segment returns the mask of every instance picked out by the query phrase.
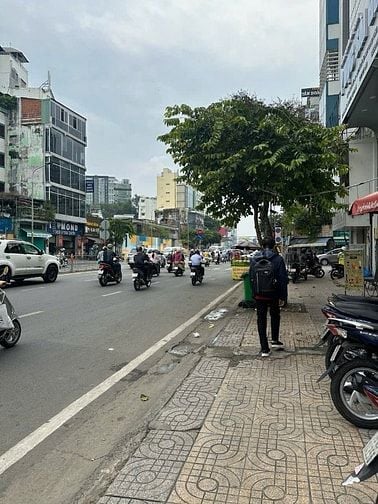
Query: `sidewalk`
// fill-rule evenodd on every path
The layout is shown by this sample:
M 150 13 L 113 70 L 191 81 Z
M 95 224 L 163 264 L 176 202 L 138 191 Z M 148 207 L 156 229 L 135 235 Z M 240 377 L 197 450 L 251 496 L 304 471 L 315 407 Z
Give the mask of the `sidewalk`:
M 100 500 L 99 504 L 183 503 L 194 504 L 227 503 L 254 504 L 274 502 L 288 504 L 375 504 L 378 488 L 376 478 L 352 487 L 342 487 L 341 482 L 361 460 L 362 448 L 372 432 L 357 429 L 344 420 L 331 404 L 328 380 L 317 385 L 316 380 L 324 368 L 323 350 L 313 349 L 324 321 L 319 309 L 331 292 L 342 291 L 328 277 L 310 280 L 289 286 L 290 306 L 282 312 L 281 335 L 286 351 L 275 351 L 267 360 L 256 357 L 259 350 L 255 310 L 237 308 L 212 340 L 199 363 L 150 425 L 147 435 Z

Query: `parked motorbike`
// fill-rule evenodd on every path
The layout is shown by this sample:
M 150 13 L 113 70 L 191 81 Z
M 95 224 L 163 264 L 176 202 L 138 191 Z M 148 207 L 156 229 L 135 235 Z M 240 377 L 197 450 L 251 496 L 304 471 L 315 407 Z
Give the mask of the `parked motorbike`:
M 351 423 L 358 427 L 370 429 L 378 429 L 378 356 L 376 353 L 373 359 L 359 358 L 357 351 L 356 356 L 349 362 L 345 363 L 339 367 L 332 377 L 330 390 L 333 403 L 336 408 L 343 417 Z
M 18 342 L 21 336 L 21 325 L 18 318 L 15 310 L 11 302 L 7 297 L 5 291 L 1 287 L 5 287 L 6 283 L 2 278 L 6 278 L 6 277 L 10 269 L 6 266 L 3 270 L 0 277 L 0 300 L 0 304 L 5 306 L 6 314 L 7 312 L 8 317 L 6 317 L 8 320 L 3 319 L 3 325 L 8 327 L 0 329 L 0 346 L 8 349 L 14 347 Z
M 368 479 L 378 473 L 378 431 L 369 441 L 365 446 L 363 450 L 363 456 L 364 462 L 357 466 L 351 474 L 343 481 L 342 485 L 346 486 L 362 482 Z
M 194 287 L 197 283 L 202 284 L 204 274 L 203 276 L 203 274 L 201 270 L 201 266 L 193 266 L 190 261 L 189 263 L 190 271 L 191 282 Z
M 116 282 L 117 284 L 121 282 L 122 278 L 122 274 L 121 269 L 119 272 L 115 272 L 111 265 L 105 262 L 100 262 L 98 268 L 98 277 L 100 285 L 104 287 L 110 282 Z M 118 259 L 115 259 L 114 262 L 118 262 Z
M 378 314 L 377 305 L 372 303 L 367 303 L 359 300 L 351 302 L 329 300 L 328 304 L 322 307 L 322 312 L 327 318 L 326 328 L 321 341 L 318 346 L 326 342 L 328 343 L 325 359 L 325 372 L 319 377 L 318 382 L 328 375 L 331 376 L 334 371 L 343 363 L 351 358 L 348 353 L 352 348 L 355 352 L 357 348 L 362 356 L 369 356 L 378 349 Z
M 325 272 L 323 268 L 319 264 L 315 264 L 315 265 L 308 266 L 306 267 L 306 271 L 307 275 L 309 275 L 313 276 L 317 278 L 323 278 L 325 274 Z
M 140 268 L 133 268 L 132 278 L 133 280 L 133 285 L 135 290 L 138 291 L 140 290 L 142 286 L 144 286 L 148 288 L 151 286 L 151 276 L 147 272 L 143 272 Z
M 344 277 L 344 265 L 340 264 L 333 264 L 331 269 L 330 274 L 332 280 L 339 279 Z
M 177 262 L 179 263 L 174 263 L 173 270 L 173 272 L 176 277 L 178 276 L 182 276 L 184 272 L 185 268 L 185 266 L 183 262 Z

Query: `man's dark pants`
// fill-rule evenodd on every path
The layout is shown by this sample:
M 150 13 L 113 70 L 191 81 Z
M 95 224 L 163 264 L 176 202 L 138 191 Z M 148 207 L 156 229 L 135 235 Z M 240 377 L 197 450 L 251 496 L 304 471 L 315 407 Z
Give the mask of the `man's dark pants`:
M 271 337 L 272 341 L 279 341 L 280 318 L 280 314 L 279 299 L 278 299 L 266 300 L 256 300 L 257 318 L 257 322 L 259 337 L 260 339 L 261 351 L 265 352 L 269 352 L 269 345 L 267 337 L 267 316 L 268 308 L 270 308 L 271 328 Z

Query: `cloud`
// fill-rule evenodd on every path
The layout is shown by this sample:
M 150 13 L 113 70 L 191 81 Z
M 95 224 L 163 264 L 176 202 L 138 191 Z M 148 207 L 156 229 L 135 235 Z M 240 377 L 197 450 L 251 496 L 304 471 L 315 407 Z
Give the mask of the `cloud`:
M 174 167 L 171 158 L 165 154 L 165 145 L 155 139 L 165 131 L 162 117 L 166 106 L 185 102 L 192 106 L 205 106 L 243 88 L 266 100 L 298 96 L 301 87 L 316 85 L 318 81 L 318 2 L 314 0 L 67 0 L 39 0 L 39 8 L 34 7 L 36 2 L 21 0 L 2 0 L 0 21 L 1 45 L 9 43 L 23 51 L 30 61 L 28 66 L 31 85 L 38 85 L 46 79 L 47 71 L 51 71 L 53 87 L 56 98 L 88 118 L 87 173 L 107 174 L 130 179 L 135 193 L 153 195 L 156 191 L 156 176 L 163 167 Z

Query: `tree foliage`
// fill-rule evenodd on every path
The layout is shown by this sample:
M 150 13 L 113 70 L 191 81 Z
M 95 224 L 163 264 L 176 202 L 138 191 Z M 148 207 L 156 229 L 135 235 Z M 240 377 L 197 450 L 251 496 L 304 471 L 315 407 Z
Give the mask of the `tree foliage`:
M 136 215 L 136 210 L 131 201 L 126 202 L 113 203 L 105 204 L 101 204 L 101 212 L 104 219 L 109 219 L 114 217 L 114 215 L 120 215 L 129 214 Z
M 136 233 L 133 225 L 131 221 L 129 220 L 113 219 L 109 219 L 109 226 L 110 240 L 114 241 L 115 246 L 122 244 L 124 240 L 126 235 L 132 236 Z
M 280 205 L 284 210 L 299 204 L 313 214 L 329 215 L 335 206 L 336 196 L 344 194 L 343 189 L 336 178 L 348 170 L 344 161 L 349 148 L 342 137 L 342 127 L 327 128 L 309 121 L 304 117 L 302 108 L 293 103 L 283 102 L 267 105 L 256 98 L 245 93 L 240 93 L 228 99 L 222 100 L 205 107 L 192 108 L 186 105 L 167 107 L 165 113 L 165 123 L 170 131 L 157 138 L 167 145 L 167 151 L 180 168 L 180 179 L 202 193 L 201 208 L 206 208 L 211 215 L 229 226 L 235 226 L 241 218 L 252 214 L 259 242 L 264 234 L 273 235 L 269 212 L 272 205 Z

